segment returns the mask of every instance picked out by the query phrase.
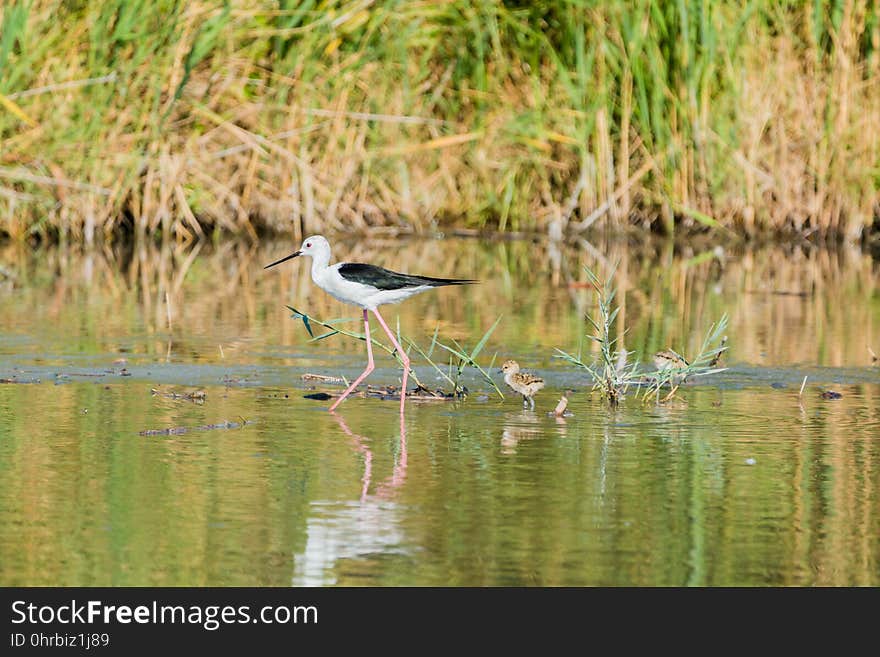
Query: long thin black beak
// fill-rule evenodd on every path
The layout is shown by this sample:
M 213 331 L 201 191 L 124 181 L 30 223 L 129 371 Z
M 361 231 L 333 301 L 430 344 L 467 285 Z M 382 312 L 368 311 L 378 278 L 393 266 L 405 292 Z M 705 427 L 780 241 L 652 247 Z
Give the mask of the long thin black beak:
M 292 254 L 285 257 L 270 264 L 265 266 L 264 269 L 267 269 L 274 266 L 301 255 L 301 251 L 297 251 Z

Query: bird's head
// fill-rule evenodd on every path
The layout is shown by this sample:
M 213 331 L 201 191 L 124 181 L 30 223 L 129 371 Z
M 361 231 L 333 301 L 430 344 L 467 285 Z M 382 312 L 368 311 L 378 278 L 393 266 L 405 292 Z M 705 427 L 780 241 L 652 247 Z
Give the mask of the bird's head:
M 329 260 L 330 248 L 329 242 L 322 235 L 314 235 L 303 240 L 299 250 L 291 254 L 264 267 L 266 269 L 282 263 L 298 256 L 325 257 Z
M 515 374 L 519 372 L 520 368 L 519 364 L 513 360 L 508 360 L 504 362 L 501 368 L 501 372 L 506 374 L 509 373 Z

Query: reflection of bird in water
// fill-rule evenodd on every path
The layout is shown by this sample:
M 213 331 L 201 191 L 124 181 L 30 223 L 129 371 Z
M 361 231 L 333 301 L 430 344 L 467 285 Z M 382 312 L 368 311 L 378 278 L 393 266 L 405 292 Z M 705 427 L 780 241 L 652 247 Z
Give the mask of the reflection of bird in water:
M 400 425 L 400 456 L 393 470 L 391 477 L 377 487 L 376 497 L 385 498 L 390 498 L 393 491 L 405 482 L 407 467 L 407 449 L 405 423 L 401 416 Z M 331 414 L 345 434 L 352 438 L 356 450 L 363 455 L 365 463 L 361 501 L 364 502 L 367 498 L 372 475 L 372 452 L 368 446 L 365 437 L 353 433 L 343 418 L 335 413 Z
M 355 451 L 362 456 L 364 463 L 360 501 L 312 500 L 306 527 L 306 543 L 301 552 L 294 555 L 294 571 L 292 582 L 294 586 L 314 586 L 336 583 L 339 571 L 347 564 L 361 564 L 372 555 L 407 554 L 406 537 L 401 525 L 400 506 L 393 501 L 397 491 L 406 482 L 407 468 L 407 449 L 404 419 L 400 415 L 400 447 L 399 456 L 390 476 L 375 487 L 375 492 L 370 495 L 374 461 L 368 438 L 352 432 L 343 418 L 332 414 L 342 430 L 351 440 Z
M 524 406 L 528 404 L 533 411 L 535 406 L 533 397 L 538 391 L 544 387 L 545 383 L 543 379 L 534 375 L 520 371 L 520 366 L 515 360 L 508 360 L 502 365 L 501 372 L 505 374 L 504 380 L 509 387 L 518 393 L 522 395 Z
M 502 454 L 515 454 L 517 445 L 524 440 L 531 440 L 539 438 L 545 435 L 536 415 L 525 411 L 519 411 L 515 413 L 508 415 L 503 430 L 500 442 Z

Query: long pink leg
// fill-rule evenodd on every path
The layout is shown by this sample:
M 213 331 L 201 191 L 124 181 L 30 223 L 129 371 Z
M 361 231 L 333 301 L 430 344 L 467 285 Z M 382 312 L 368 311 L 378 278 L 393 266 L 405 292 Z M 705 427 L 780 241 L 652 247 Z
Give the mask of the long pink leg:
M 330 407 L 329 411 L 334 411 L 337 406 L 373 371 L 375 367 L 373 357 L 368 319 L 368 312 L 364 308 L 363 313 L 368 359 L 368 366 L 363 372 Z
M 397 350 L 403 364 L 403 372 L 401 394 L 401 399 L 400 412 L 404 413 L 405 395 L 408 375 L 410 367 L 410 360 L 404 350 L 398 342 L 396 338 L 379 313 L 377 309 L 372 310 L 384 330 Z

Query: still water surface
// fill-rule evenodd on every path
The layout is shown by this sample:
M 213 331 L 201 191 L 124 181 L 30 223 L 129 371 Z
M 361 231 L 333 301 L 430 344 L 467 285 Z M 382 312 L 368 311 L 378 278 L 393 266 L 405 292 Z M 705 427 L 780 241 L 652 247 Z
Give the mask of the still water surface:
M 0 246 L 0 488 L 0 584 L 21 585 L 880 585 L 880 373 L 867 348 L 880 352 L 880 302 L 875 291 L 880 268 L 862 252 L 783 249 L 719 251 L 610 243 L 567 250 L 532 242 L 496 243 L 446 239 L 407 242 L 340 243 L 339 258 L 376 261 L 395 270 L 482 279 L 479 286 L 426 293 L 384 313 L 389 322 L 427 349 L 434 331 L 472 346 L 499 315 L 504 315 L 481 360 L 515 358 L 549 382 L 531 413 L 511 394 L 501 401 L 472 371 L 464 375 L 471 394 L 464 402 L 409 403 L 402 423 L 394 401 L 350 398 L 331 416 L 325 402 L 308 399 L 304 373 L 357 375 L 365 362 L 362 343 L 336 337 L 311 344 L 301 322 L 289 318 L 286 303 L 323 318 L 358 316 L 312 287 L 304 263 L 264 273 L 260 267 L 291 250 L 287 244 L 82 253 Z M 667 405 L 644 404 L 632 394 L 614 411 L 589 394 L 586 376 L 553 357 L 555 346 L 575 352 L 587 330 L 583 313 L 595 311 L 582 266 L 605 272 L 615 262 L 625 346 L 644 357 L 667 346 L 692 355 L 711 321 L 729 313 L 727 371 L 686 387 Z M 371 382 L 390 385 L 398 379 L 393 360 L 382 354 Z M 559 419 L 546 415 L 567 387 L 573 416 Z M 424 383 L 443 384 L 418 355 L 415 369 Z M 161 393 L 205 392 L 204 402 L 171 398 Z M 842 394 L 838 400 L 819 397 L 827 388 Z

